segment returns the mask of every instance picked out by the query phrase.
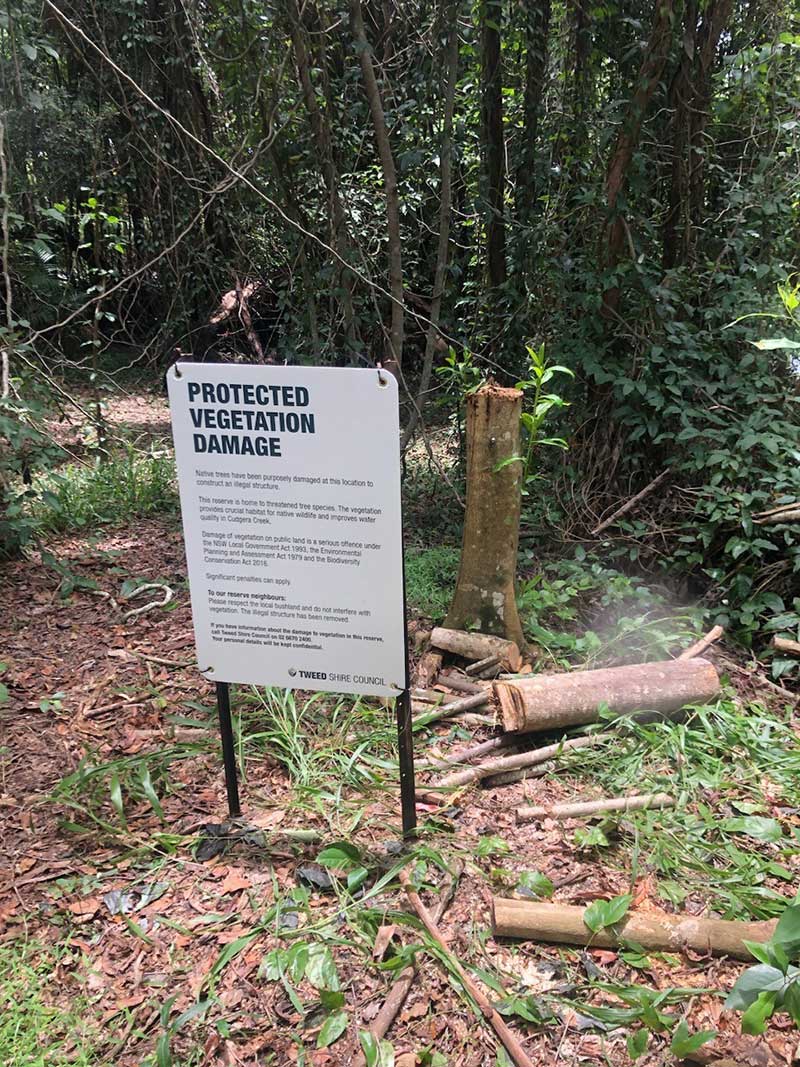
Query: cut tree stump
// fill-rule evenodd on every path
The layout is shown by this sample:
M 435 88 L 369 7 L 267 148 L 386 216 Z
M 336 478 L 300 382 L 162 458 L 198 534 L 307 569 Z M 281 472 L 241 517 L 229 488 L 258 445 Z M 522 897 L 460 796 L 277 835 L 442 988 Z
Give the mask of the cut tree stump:
M 515 592 L 523 467 L 521 453 L 520 430 L 523 396 L 520 390 L 502 387 L 490 382 L 466 398 L 467 495 L 460 564 L 453 601 L 444 625 L 450 629 L 465 630 L 474 629 L 511 640 L 524 652 L 525 640 L 518 612 Z
M 484 661 L 496 657 L 505 670 L 518 671 L 522 665 L 522 658 L 518 644 L 513 641 L 485 633 L 471 632 L 441 627 L 435 627 L 431 634 L 431 646 L 439 650 L 446 651 L 472 661 Z
M 599 705 L 606 704 L 614 713 L 627 714 L 638 711 L 673 712 L 687 705 L 707 703 L 719 694 L 719 678 L 714 666 L 702 657 L 587 671 L 534 675 L 514 681 L 497 681 L 492 686 L 501 710 L 504 730 L 514 732 L 535 732 L 597 721 Z
M 499 936 L 613 949 L 624 942 L 634 942 L 647 950 L 673 952 L 689 949 L 698 953 L 730 956 L 737 959 L 752 961 L 752 956 L 745 945 L 746 941 L 765 943 L 773 934 L 777 920 L 741 922 L 663 913 L 630 913 L 616 926 L 593 933 L 583 922 L 585 908 L 555 903 L 545 903 L 507 898 L 493 898 L 493 934 Z

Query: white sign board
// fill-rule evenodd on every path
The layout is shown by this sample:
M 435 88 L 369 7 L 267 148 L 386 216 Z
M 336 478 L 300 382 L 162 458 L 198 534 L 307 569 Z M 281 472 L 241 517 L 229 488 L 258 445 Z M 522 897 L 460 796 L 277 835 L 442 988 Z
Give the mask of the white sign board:
M 398 392 L 394 376 L 377 370 L 177 363 L 167 375 L 198 660 L 202 673 L 211 680 L 385 696 L 397 695 L 405 686 L 405 644 L 402 564 Z

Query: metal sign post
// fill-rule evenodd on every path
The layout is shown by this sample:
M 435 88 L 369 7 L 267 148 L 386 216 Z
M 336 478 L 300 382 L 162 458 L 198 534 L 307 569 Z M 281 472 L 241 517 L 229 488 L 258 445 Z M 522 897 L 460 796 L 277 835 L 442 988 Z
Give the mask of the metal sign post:
M 405 607 L 399 442 L 399 401 L 397 380 L 381 369 L 179 363 L 167 375 L 198 663 L 204 676 L 215 683 L 230 816 L 240 815 L 230 697 L 231 683 L 394 698 L 397 719 L 403 832 L 408 837 L 416 828 L 413 745 Z

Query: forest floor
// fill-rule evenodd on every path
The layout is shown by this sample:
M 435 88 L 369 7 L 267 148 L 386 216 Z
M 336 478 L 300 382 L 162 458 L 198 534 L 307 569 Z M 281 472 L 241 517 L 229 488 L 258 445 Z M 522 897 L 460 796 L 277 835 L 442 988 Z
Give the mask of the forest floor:
M 196 669 L 182 536 L 175 511 L 52 534 L 46 546 L 61 566 L 57 573 L 35 553 L 7 565 L 0 579 L 0 631 L 8 698 L 0 713 L 0 1063 L 55 1065 L 351 1064 L 399 969 L 415 956 L 418 975 L 388 1038 L 397 1064 L 466 1067 L 507 1063 L 487 1022 L 460 986 L 453 960 L 468 968 L 537 1062 L 628 1064 L 646 1041 L 640 1064 L 668 1063 L 687 1050 L 673 1039 L 683 1018 L 690 1032 L 715 1031 L 691 1058 L 694 1063 L 791 1064 L 799 1039 L 788 1015 L 776 1014 L 763 1037 L 742 1037 L 740 1015 L 722 1010 L 722 1000 L 746 965 L 694 955 L 649 953 L 632 944 L 617 951 L 498 940 L 491 937 L 491 896 L 518 890 L 574 905 L 631 892 L 633 908 L 756 919 L 780 914 L 799 872 L 800 752 L 791 707 L 734 648 L 713 652 L 725 682 L 721 701 L 683 724 L 659 723 L 620 730 L 618 744 L 575 753 L 542 779 L 454 794 L 451 807 L 420 806 L 421 834 L 412 849 L 401 843 L 392 712 L 369 701 L 273 691 L 237 691 L 235 713 L 244 818 L 228 826 L 212 690 Z M 515 823 L 514 809 L 527 798 L 540 804 L 664 788 L 679 798 L 675 810 L 638 812 L 600 822 Z M 441 923 L 448 951 L 435 950 L 411 911 L 396 877 L 404 864 L 430 903 L 455 869 L 461 874 Z M 112 420 L 128 438 L 166 448 L 167 412 L 160 398 L 132 396 L 112 407 Z M 438 723 L 417 731 L 418 757 L 490 737 L 493 729 Z M 167 583 L 175 595 L 171 603 L 127 619 L 123 594 L 142 581 Z M 388 1066 L 388 1046 L 367 1061 Z M 63 440 L 81 452 L 65 423 Z

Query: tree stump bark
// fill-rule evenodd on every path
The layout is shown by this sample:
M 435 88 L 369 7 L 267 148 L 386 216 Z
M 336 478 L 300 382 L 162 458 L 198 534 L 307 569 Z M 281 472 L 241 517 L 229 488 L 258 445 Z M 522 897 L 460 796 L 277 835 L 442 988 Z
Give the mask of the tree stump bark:
M 513 641 L 524 652 L 526 645 L 516 605 L 515 588 L 523 466 L 522 461 L 504 462 L 520 455 L 520 418 L 523 398 L 520 390 L 501 387 L 491 382 L 467 398 L 467 500 L 460 566 L 453 602 L 444 624 L 447 628 L 459 630 L 475 629 Z

